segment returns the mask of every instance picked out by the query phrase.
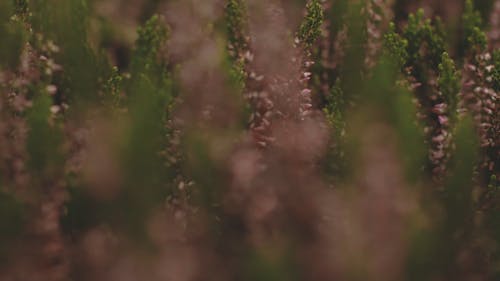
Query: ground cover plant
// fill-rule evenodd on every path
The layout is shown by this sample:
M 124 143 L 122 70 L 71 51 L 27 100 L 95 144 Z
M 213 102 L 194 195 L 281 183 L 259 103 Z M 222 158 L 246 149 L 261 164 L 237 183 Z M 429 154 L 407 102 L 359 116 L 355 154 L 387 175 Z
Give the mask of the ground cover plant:
M 500 280 L 500 0 L 0 0 L 0 281 L 149 280 L 153 281 L 238 280 L 394 280 L 467 281 Z

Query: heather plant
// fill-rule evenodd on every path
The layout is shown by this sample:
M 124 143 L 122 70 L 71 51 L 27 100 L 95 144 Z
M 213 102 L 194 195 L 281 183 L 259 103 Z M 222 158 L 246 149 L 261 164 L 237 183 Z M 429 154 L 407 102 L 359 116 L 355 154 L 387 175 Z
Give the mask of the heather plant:
M 400 62 L 407 58 L 403 66 L 403 72 L 406 76 L 407 83 L 414 93 L 419 111 L 417 115 L 424 127 L 429 148 L 429 161 L 427 168 L 431 175 L 437 180 L 441 179 L 446 170 L 446 164 L 450 151 L 450 143 L 453 131 L 450 121 L 456 115 L 456 97 L 459 93 L 458 83 L 453 63 L 446 51 L 445 36 L 438 18 L 433 25 L 430 19 L 424 19 L 424 11 L 420 10 L 415 14 L 410 14 L 407 25 L 402 33 L 402 37 L 397 35 L 393 29 L 386 37 L 386 44 L 389 51 L 395 50 Z
M 500 276 L 500 134 L 499 94 L 500 88 L 500 52 L 498 48 L 498 1 L 270 0 L 99 0 L 6 0 L 0 4 L 0 280 L 43 281 L 102 280 L 433 280 L 497 280 Z

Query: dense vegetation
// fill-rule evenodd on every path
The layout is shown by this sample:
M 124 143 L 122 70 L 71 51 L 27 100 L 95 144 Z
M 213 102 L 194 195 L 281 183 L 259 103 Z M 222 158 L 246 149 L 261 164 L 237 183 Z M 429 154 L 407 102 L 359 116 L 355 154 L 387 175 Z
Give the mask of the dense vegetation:
M 500 0 L 444 0 L 438 1 L 384 0 L 0 0 L 0 281 L 112 280 L 385 280 L 424 280 L 447 281 L 500 280 Z

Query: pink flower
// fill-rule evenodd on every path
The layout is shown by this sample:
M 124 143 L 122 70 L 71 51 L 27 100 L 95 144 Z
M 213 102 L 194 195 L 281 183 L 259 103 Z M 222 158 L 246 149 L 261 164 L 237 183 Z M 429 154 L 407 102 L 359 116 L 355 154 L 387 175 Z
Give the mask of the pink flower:
M 443 125 L 448 125 L 449 121 L 449 118 L 443 115 L 439 115 L 438 118 L 440 124 Z
M 438 114 L 444 114 L 446 112 L 447 106 L 445 103 L 443 103 L 435 105 L 433 109 L 432 110 L 433 113 Z

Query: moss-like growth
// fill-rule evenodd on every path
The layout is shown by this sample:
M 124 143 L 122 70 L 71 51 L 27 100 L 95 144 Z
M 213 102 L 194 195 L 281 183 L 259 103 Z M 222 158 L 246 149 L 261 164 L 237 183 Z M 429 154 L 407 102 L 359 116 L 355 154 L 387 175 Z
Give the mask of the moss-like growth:
M 321 34 L 321 27 L 323 23 L 324 19 L 323 9 L 321 3 L 317 0 L 312 0 L 306 5 L 307 12 L 306 16 L 300 26 L 298 34 L 298 39 L 303 43 L 306 48 L 310 48 L 318 38 Z
M 457 107 L 458 101 L 458 95 L 460 91 L 461 87 L 461 79 L 460 74 L 457 70 L 454 62 L 446 51 L 442 56 L 442 61 L 439 67 L 438 86 L 441 93 L 445 101 L 448 106 L 448 111 L 450 115 L 454 118 Z
M 146 22 L 144 26 L 138 29 L 138 38 L 136 42 L 136 47 L 133 56 L 131 66 L 132 72 L 142 72 L 155 71 L 158 66 L 158 57 L 160 52 L 166 41 L 168 34 L 168 29 L 160 16 L 154 15 Z
M 110 75 L 103 86 L 103 90 L 105 95 L 104 99 L 110 101 L 111 105 L 115 108 L 119 108 L 123 103 L 122 98 L 122 88 L 123 76 L 119 72 L 118 67 L 113 67 L 111 71 Z
M 487 36 L 484 31 L 477 27 L 475 27 L 467 38 L 466 42 L 467 42 L 467 50 L 477 54 L 482 52 L 486 49 L 487 45 Z
M 408 45 L 408 41 L 396 32 L 396 28 L 394 23 L 390 23 L 389 30 L 384 37 L 384 54 L 389 57 L 394 61 L 395 61 L 400 68 L 404 67 L 408 61 L 408 50 L 407 52 Z
M 409 17 L 408 24 L 403 33 L 403 37 L 407 40 L 408 44 L 407 48 L 409 65 L 414 66 L 418 64 L 429 63 L 432 68 L 436 69 L 441 60 L 441 56 L 445 49 L 445 41 L 440 31 L 432 23 L 430 19 L 424 19 L 424 10 L 420 10 L 415 14 L 411 14 Z
M 463 54 L 476 53 L 480 52 L 486 48 L 487 44 L 487 38 L 485 34 L 482 30 L 483 21 L 479 12 L 475 9 L 473 0 L 466 0 L 465 5 L 464 11 L 462 17 L 462 27 L 463 31 L 462 40 L 462 44 Z

